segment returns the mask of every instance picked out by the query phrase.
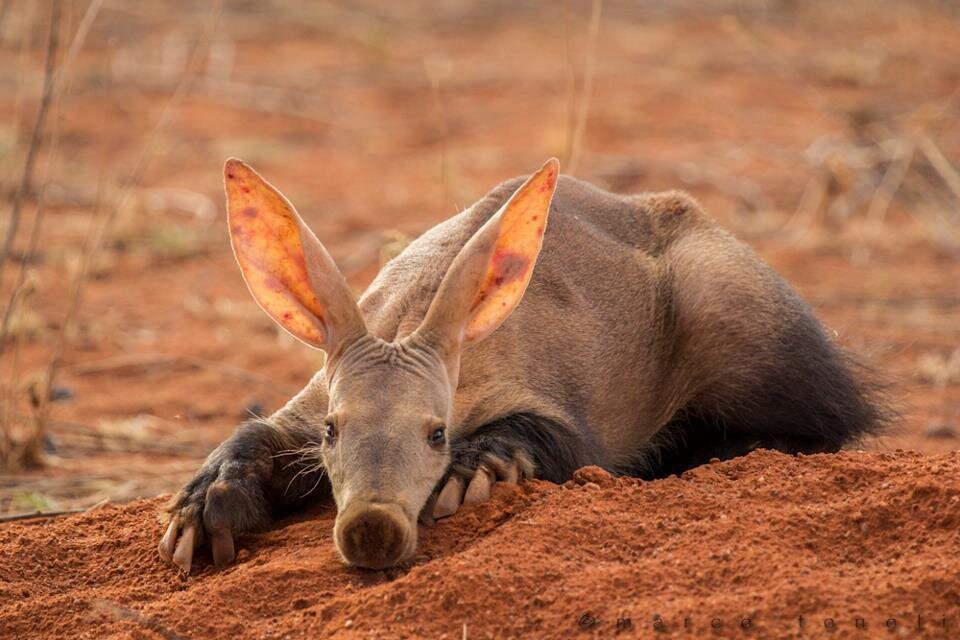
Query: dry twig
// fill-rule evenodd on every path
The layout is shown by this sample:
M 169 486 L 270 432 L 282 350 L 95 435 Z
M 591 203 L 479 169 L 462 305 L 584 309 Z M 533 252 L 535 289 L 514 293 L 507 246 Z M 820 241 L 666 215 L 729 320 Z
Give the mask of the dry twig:
M 43 136 L 47 117 L 53 96 L 55 83 L 55 65 L 56 55 L 59 44 L 59 35 L 61 12 L 61 0 L 52 0 L 42 94 L 26 154 L 23 173 L 14 197 L 5 237 L 0 252 L 0 282 L 2 280 L 5 263 L 12 250 L 14 240 L 18 230 L 24 200 L 32 188 L 34 164 Z
M 24 285 L 28 265 L 33 261 L 39 242 L 47 201 L 46 193 L 49 182 L 49 173 L 54 162 L 54 155 L 58 146 L 60 127 L 57 121 L 49 146 L 51 151 L 45 169 L 36 212 L 28 243 L 28 247 L 21 260 L 19 270 L 11 294 L 9 302 L 0 325 L 0 356 L 4 352 L 10 325 L 19 291 Z M 50 74 L 49 90 L 45 89 L 45 93 L 49 93 L 49 101 L 53 102 L 54 97 L 59 98 L 63 93 L 63 88 L 69 76 L 69 72 L 76 57 L 83 44 L 95 18 L 103 4 L 104 0 L 94 0 L 88 6 L 62 64 L 59 69 L 54 73 L 54 65 L 50 64 L 51 54 L 48 46 L 48 63 L 47 70 Z M 51 29 L 51 40 L 58 40 L 52 24 Z M 2 266 L 0 266 L 0 277 L 2 277 Z M 11 243 L 14 236 L 9 236 Z M 47 77 L 44 85 L 47 87 Z M 16 234 L 15 228 L 12 235 Z
M 921 135 L 918 140 L 918 146 L 932 166 L 939 174 L 948 187 L 957 199 L 960 200 L 960 175 L 950 162 L 943 154 L 933 140 L 927 135 Z
M 80 268 L 72 284 L 64 319 L 61 325 L 53 347 L 53 351 L 43 380 L 45 387 L 39 395 L 40 403 L 36 410 L 33 429 L 27 441 L 23 444 L 20 456 L 23 463 L 39 463 L 44 428 L 49 410 L 49 397 L 66 345 L 68 332 L 72 326 L 81 303 L 83 292 L 93 259 L 101 250 L 119 211 L 123 209 L 130 194 L 141 182 L 149 161 L 162 133 L 166 128 L 182 98 L 186 95 L 193 77 L 192 73 L 203 44 L 208 40 L 219 17 L 222 2 L 215 2 L 211 7 L 201 33 L 194 42 L 188 60 L 175 91 L 165 105 L 115 203 L 105 216 L 99 227 L 92 228 L 82 256 Z

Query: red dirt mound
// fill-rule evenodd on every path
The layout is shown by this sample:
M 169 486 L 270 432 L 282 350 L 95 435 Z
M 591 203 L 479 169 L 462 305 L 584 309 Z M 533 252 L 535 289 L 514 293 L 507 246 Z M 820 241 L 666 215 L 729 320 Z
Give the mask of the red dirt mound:
M 657 482 L 612 478 L 596 468 L 583 469 L 566 487 L 540 482 L 498 489 L 492 499 L 431 527 L 421 527 L 420 555 L 410 565 L 381 573 L 347 568 L 338 559 L 331 540 L 333 514 L 326 509 L 282 522 L 275 530 L 243 539 L 237 565 L 218 573 L 202 553 L 192 576 L 180 577 L 158 560 L 155 547 L 162 530 L 156 516 L 161 499 L 141 501 L 65 518 L 5 525 L 0 532 L 0 638 L 422 637 L 439 638 L 612 636 L 625 637 L 889 637 L 957 638 L 960 633 L 960 451 L 934 457 L 911 453 L 862 453 L 792 457 L 763 450 L 737 460 L 709 465 Z

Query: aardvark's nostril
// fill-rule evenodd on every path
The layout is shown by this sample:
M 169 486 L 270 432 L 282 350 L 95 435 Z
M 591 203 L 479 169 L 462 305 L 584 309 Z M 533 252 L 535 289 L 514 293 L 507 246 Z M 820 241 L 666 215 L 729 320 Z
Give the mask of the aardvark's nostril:
M 346 561 L 351 564 L 358 566 L 377 569 L 391 566 L 403 559 L 412 549 L 414 530 L 402 510 L 397 505 L 377 504 L 368 504 L 346 509 L 338 520 L 335 535 L 338 548 Z

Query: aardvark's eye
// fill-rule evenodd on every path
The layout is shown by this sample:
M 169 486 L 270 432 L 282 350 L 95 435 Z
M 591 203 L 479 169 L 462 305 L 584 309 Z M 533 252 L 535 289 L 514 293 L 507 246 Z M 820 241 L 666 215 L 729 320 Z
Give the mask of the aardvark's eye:
M 434 447 L 439 447 L 443 445 L 446 440 L 444 427 L 439 427 L 432 431 L 428 439 L 430 445 Z

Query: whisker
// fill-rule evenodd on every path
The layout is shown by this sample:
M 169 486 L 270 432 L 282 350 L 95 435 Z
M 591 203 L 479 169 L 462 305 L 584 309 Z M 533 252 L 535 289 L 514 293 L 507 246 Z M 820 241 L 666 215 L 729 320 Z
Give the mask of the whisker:
M 310 467 L 305 467 L 301 469 L 291 478 L 286 487 L 283 495 L 286 495 L 292 485 L 301 475 L 305 475 L 309 471 Z
M 282 450 L 275 453 L 270 456 L 273 458 L 291 455 L 302 452 L 302 449 L 298 448 L 296 449 L 292 449 Z
M 300 496 L 301 498 L 305 497 L 314 491 L 319 485 L 321 481 L 324 477 L 326 475 L 325 471 L 322 466 L 318 465 L 319 473 L 316 481 L 312 487 L 307 492 Z

